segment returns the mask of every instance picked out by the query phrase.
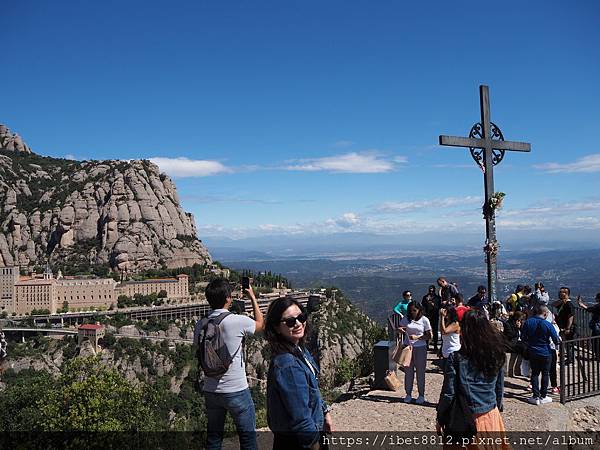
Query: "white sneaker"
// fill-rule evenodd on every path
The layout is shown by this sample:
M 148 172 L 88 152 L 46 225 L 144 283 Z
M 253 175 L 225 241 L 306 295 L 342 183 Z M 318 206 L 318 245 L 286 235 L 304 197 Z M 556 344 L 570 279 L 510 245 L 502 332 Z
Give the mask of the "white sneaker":
M 421 405 L 425 403 L 425 399 L 424 396 L 418 396 L 416 400 L 415 399 L 415 403 Z
M 412 401 L 412 397 L 411 395 L 407 395 L 404 399 L 404 403 L 411 403 Z
M 540 399 L 537 397 L 531 397 L 526 400 L 531 404 L 538 405 L 540 405 Z
M 551 397 L 545 396 L 547 397 L 542 398 L 539 400 L 539 404 L 544 404 L 551 403 L 553 401 Z

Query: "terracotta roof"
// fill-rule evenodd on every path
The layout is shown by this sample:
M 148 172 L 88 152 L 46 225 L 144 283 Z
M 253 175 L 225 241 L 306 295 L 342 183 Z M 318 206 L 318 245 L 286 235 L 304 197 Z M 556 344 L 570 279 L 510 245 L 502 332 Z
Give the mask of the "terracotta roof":
M 86 324 L 79 326 L 78 330 L 79 329 L 88 330 L 98 330 L 104 328 L 104 326 L 103 325 L 93 324 Z

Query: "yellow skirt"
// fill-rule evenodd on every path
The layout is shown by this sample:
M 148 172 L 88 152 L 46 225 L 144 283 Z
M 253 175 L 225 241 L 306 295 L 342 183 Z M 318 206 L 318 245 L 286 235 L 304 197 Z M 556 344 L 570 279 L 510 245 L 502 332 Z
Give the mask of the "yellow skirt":
M 459 449 L 478 450 L 512 450 L 512 446 L 508 442 L 505 428 L 503 420 L 497 407 L 485 413 L 475 414 L 474 418 L 477 431 L 477 434 L 473 441 L 465 447 L 452 445 L 443 447 L 447 450 L 461 448 Z

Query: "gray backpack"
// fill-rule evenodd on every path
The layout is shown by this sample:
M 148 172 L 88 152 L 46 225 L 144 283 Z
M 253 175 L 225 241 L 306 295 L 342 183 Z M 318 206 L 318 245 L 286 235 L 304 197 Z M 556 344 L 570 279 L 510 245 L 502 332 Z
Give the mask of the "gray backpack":
M 197 336 L 197 341 L 198 346 L 197 355 L 200 367 L 207 377 L 218 377 L 227 372 L 237 352 L 231 355 L 222 336 L 220 324 L 231 312 L 224 312 L 218 316 L 212 318 L 206 317 L 197 322 L 194 335 Z

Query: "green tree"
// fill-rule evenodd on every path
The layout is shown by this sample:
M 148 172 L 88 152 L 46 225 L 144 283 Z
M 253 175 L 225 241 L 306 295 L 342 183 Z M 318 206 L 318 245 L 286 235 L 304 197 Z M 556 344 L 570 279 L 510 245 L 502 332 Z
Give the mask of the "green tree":
M 54 390 L 55 386 L 55 381 L 49 373 L 44 371 L 35 371 L 31 369 L 26 369 L 21 371 L 17 374 L 11 368 L 3 375 L 2 379 L 8 386 L 0 396 L 0 430 L 7 431 L 38 431 L 42 429 L 42 421 L 45 419 L 43 414 L 35 403 L 48 392 Z
M 67 362 L 57 382 L 57 388 L 49 391 L 37 403 L 42 416 L 41 424 L 43 429 L 53 431 L 147 431 L 156 429 L 158 422 L 156 415 L 156 399 L 150 392 L 132 384 L 115 370 L 103 365 L 97 356 L 85 358 L 75 358 Z

